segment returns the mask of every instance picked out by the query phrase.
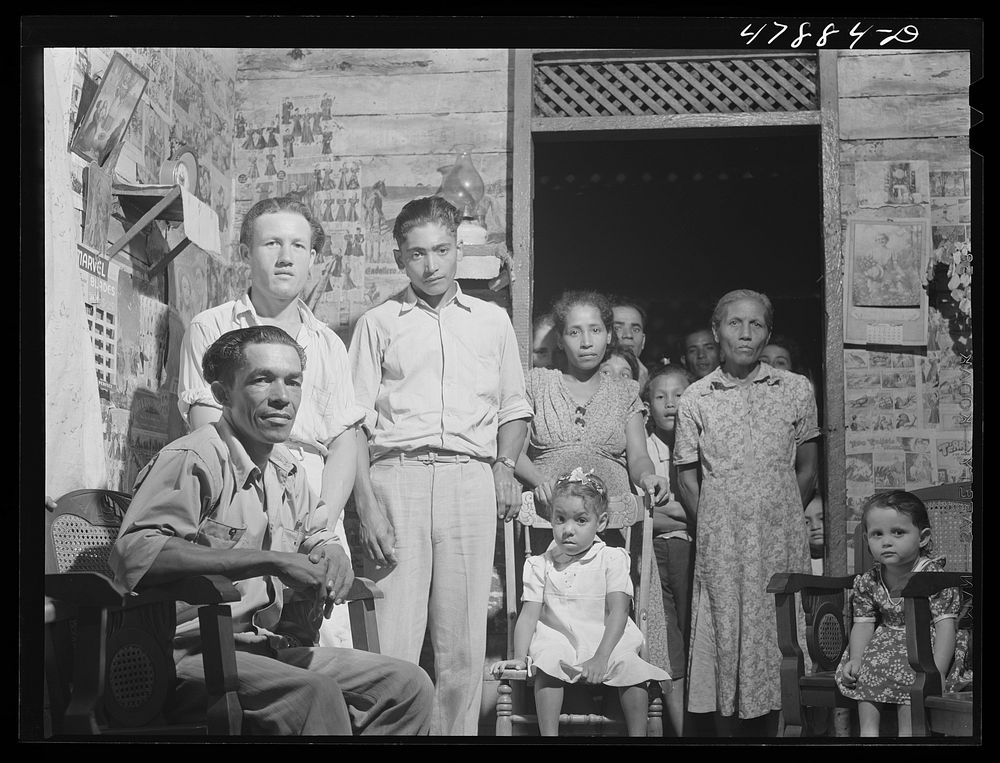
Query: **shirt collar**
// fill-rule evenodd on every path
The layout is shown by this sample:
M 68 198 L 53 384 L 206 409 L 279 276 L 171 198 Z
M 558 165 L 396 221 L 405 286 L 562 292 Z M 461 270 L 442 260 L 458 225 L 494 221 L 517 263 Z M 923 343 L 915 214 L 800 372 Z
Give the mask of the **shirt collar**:
M 650 433 L 647 437 L 647 441 L 651 444 L 656 454 L 659 461 L 663 462 L 667 462 L 670 460 L 669 447 L 654 433 Z
M 250 292 L 248 289 L 234 305 L 234 323 L 239 323 L 239 317 L 250 316 L 246 322 L 252 325 L 261 325 L 261 320 L 250 298 Z M 320 331 L 324 325 L 317 319 L 308 306 L 301 298 L 297 298 L 295 303 L 301 320 L 308 332 L 314 333 Z
M 760 361 L 749 383 L 754 384 L 766 383 L 769 387 L 780 383 L 780 377 L 771 366 L 764 361 Z M 702 394 L 707 394 L 712 391 L 735 388 L 740 385 L 726 376 L 720 365 L 706 377 L 709 381 L 707 390 Z
M 259 469 L 249 456 L 244 446 L 224 416 L 215 423 L 218 433 L 228 449 L 235 474 L 240 485 L 244 487 L 251 482 L 257 483 L 262 480 L 262 475 Z M 295 461 L 285 446 L 280 443 L 273 447 L 268 460 L 274 467 L 283 485 L 284 481 L 296 472 L 297 468 Z
M 400 311 L 400 315 L 407 313 L 419 304 L 430 310 L 430 306 L 416 294 L 411 284 L 406 287 L 402 293 Z M 453 302 L 460 306 L 467 311 L 471 311 L 471 306 L 468 295 L 465 295 L 457 279 L 455 282 L 456 289 L 455 293 L 443 307 Z
M 595 537 L 594 541 L 590 548 L 581 554 L 572 556 L 561 552 L 553 539 L 546 552 L 549 557 L 554 563 L 563 564 L 572 561 L 586 562 L 592 559 L 604 548 L 605 544 L 599 537 Z

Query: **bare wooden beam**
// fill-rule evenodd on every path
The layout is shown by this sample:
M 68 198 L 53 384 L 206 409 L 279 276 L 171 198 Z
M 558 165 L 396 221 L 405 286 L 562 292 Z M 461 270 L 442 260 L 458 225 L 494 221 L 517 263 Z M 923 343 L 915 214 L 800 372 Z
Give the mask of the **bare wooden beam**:
M 774 112 L 725 114 L 673 114 L 638 116 L 592 117 L 542 117 L 531 119 L 531 129 L 532 133 L 614 130 L 629 130 L 728 127 L 783 127 L 821 124 L 820 111 Z
M 512 160 L 513 164 L 512 235 L 514 268 L 511 289 L 513 321 L 521 357 L 522 366 L 526 369 L 530 368 L 532 338 L 531 323 L 533 271 L 533 221 L 534 169 L 532 127 L 533 90 L 532 53 L 531 49 L 514 49 L 514 59 Z
M 824 573 L 831 575 L 844 575 L 847 571 L 846 457 L 844 421 L 843 323 L 843 253 L 841 235 L 840 204 L 839 109 L 836 51 L 820 51 L 818 65 L 821 124 L 820 135 L 823 211 L 823 227 L 825 267 L 824 282 L 826 313 L 825 329 L 824 392 L 824 448 L 826 472 L 825 519 L 827 531 L 825 548 Z

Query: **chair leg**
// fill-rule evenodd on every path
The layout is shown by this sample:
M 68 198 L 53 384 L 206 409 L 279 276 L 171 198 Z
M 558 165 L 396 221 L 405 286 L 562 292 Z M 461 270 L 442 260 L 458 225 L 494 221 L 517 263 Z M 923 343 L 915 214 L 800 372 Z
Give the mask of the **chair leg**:
M 240 735 L 242 728 L 242 709 L 237 696 L 238 678 L 230 607 L 226 605 L 206 605 L 199 609 L 199 622 L 203 646 L 203 662 L 208 698 L 207 718 L 208 722 L 208 733 L 214 735 Z
M 77 620 L 77 641 L 73 666 L 73 684 L 72 695 L 63 718 L 62 732 L 71 735 L 95 735 L 100 733 L 97 718 L 97 705 L 102 699 L 104 692 L 106 661 L 107 625 L 107 610 L 103 608 L 80 608 Z
M 512 736 L 512 723 L 511 716 L 513 707 L 512 696 L 512 690 L 508 681 L 501 681 L 498 683 L 497 690 L 498 697 L 496 707 L 496 736 Z
M 647 714 L 647 736 L 659 738 L 663 736 L 663 724 L 662 720 L 663 712 L 663 699 L 662 695 L 658 689 L 650 688 L 650 699 Z

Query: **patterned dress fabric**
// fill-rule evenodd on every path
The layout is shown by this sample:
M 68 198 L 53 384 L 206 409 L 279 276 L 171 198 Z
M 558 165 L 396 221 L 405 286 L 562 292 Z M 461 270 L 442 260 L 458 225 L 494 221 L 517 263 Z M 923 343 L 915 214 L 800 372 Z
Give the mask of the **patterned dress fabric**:
M 807 377 L 773 368 L 762 362 L 747 380 L 739 384 L 718 369 L 687 387 L 679 402 L 675 452 L 676 464 L 701 463 L 702 481 L 698 510 L 689 661 L 689 705 L 691 712 L 712 712 L 752 719 L 781 708 L 780 673 L 781 656 L 777 644 L 774 597 L 765 590 L 773 574 L 781 572 L 810 572 L 811 567 L 803 507 L 794 469 L 797 446 L 819 435 L 814 393 Z
M 838 687 L 843 695 L 852 699 L 879 703 L 910 704 L 909 691 L 915 677 L 907 658 L 903 597 L 892 598 L 884 581 L 881 564 L 877 562 L 873 568 L 855 579 L 852 594 L 853 622 L 877 622 L 873 636 L 865 650 L 856 686 L 850 689 L 843 685 L 843 670 L 850 657 L 849 649 L 845 651 L 835 675 Z M 929 599 L 933 624 L 943 619 L 957 617 L 960 605 L 959 589 L 949 587 Z M 943 568 L 934 561 L 923 558 L 913 571 L 940 572 Z

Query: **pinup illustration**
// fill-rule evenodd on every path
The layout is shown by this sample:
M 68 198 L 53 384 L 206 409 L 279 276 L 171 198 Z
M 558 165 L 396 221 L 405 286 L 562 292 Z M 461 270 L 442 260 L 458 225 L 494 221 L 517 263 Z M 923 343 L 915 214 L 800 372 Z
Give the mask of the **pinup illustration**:
M 854 227 L 855 237 L 855 249 L 851 289 L 854 305 L 876 307 L 919 306 L 922 290 L 922 268 L 924 241 L 923 226 L 868 223 L 857 222 Z
M 358 176 L 359 169 L 355 166 L 350 169 L 349 176 L 346 187 L 349 190 L 359 189 L 360 187 Z
M 343 261 L 343 291 L 354 290 L 357 286 L 351 278 L 351 267 L 349 261 Z
M 303 116 L 302 120 L 301 137 L 301 142 L 304 144 L 313 144 L 313 132 L 311 122 L 312 122 L 310 113 L 306 112 Z

